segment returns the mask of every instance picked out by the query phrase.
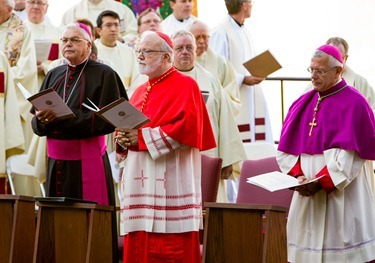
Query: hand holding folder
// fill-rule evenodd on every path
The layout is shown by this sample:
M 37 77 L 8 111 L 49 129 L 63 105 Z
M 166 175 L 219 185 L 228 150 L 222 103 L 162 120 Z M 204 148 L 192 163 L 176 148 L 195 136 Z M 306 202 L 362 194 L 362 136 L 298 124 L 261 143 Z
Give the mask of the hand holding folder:
M 150 121 L 149 118 L 137 109 L 126 100 L 123 98 L 121 98 L 100 109 L 88 98 L 90 105 L 83 103 L 81 104 L 88 109 L 93 111 L 99 116 L 112 125 L 117 128 L 123 128 L 136 129 L 142 126 Z

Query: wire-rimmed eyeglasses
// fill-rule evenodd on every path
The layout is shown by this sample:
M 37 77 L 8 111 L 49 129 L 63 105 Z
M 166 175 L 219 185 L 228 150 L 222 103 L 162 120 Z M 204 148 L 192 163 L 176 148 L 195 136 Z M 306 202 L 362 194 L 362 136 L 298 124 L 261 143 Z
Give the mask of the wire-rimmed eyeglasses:
M 327 70 L 322 70 L 310 67 L 307 68 L 307 71 L 312 74 L 315 72 L 318 75 L 323 75 L 327 73 L 332 70 L 337 68 L 337 66 L 336 66 L 334 67 L 333 67 Z

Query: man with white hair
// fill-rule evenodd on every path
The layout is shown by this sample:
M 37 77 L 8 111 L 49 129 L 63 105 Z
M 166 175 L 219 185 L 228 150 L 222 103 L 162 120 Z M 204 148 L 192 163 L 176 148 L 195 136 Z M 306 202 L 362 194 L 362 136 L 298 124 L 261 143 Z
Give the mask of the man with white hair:
M 125 160 L 121 183 L 121 233 L 125 234 L 124 241 L 124 262 L 201 262 L 201 255 L 199 247 L 199 227 L 202 214 L 201 199 L 201 157 L 200 150 L 206 150 L 215 147 L 215 141 L 203 98 L 195 80 L 178 72 L 173 66 L 172 40 L 166 34 L 159 32 L 151 32 L 143 37 L 137 51 L 139 62 L 140 72 L 147 75 L 150 79 L 145 83 L 137 88 L 130 100 L 132 104 L 152 120 L 139 129 L 118 129 L 117 134 L 118 152 Z
M 240 172 L 239 163 L 246 160 L 246 154 L 243 145 L 230 104 L 229 98 L 216 77 L 195 62 L 196 54 L 196 47 L 194 35 L 190 32 L 185 30 L 180 30 L 175 33 L 172 39 L 174 47 L 174 67 L 182 73 L 191 77 L 196 80 L 201 91 L 208 91 L 209 95 L 206 104 L 217 145 L 218 146 L 202 153 L 214 157 L 219 157 L 223 159 L 220 182 L 217 199 L 218 202 L 228 202 L 226 190 L 226 180 L 229 179 L 233 180 L 238 177 Z
M 100 13 L 106 10 L 110 10 L 115 12 L 119 14 L 120 20 L 120 37 L 125 41 L 129 40 L 133 38 L 137 35 L 137 22 L 134 14 L 131 9 L 124 4 L 118 2 L 113 0 L 81 0 L 80 2 L 69 9 L 65 12 L 62 18 L 61 25 L 65 25 L 74 21 L 78 18 L 88 18 L 96 27 L 96 19 Z
M 35 41 L 36 48 L 44 48 L 46 47 L 39 44 L 46 43 L 50 43 L 50 49 L 48 55 L 45 60 L 41 61 L 42 58 L 37 58 L 38 82 L 38 88 L 42 83 L 45 75 L 48 70 L 48 66 L 51 61 L 57 59 L 59 56 L 59 45 L 58 40 L 62 33 L 62 29 L 55 26 L 46 18 L 46 14 L 49 7 L 48 0 L 31 0 L 26 2 L 27 19 L 25 23 L 31 31 L 33 38 Z
M 21 82 L 24 87 L 32 94 L 36 93 L 37 89 L 37 74 L 35 49 L 30 30 L 23 24 L 22 20 L 15 15 L 12 11 L 14 6 L 13 0 L 0 0 L 0 49 L 6 56 L 11 67 L 14 83 Z M 17 101 L 23 129 L 25 140 L 24 150 L 27 150 L 33 134 L 30 125 L 31 116 L 29 111 L 30 109 L 30 104 L 18 89 L 16 89 L 17 95 Z
M 213 51 L 209 46 L 210 36 L 210 30 L 207 24 L 199 20 L 195 20 L 187 29 L 194 35 L 196 42 L 197 48 L 196 52 L 197 56 L 195 61 L 211 73 L 216 77 L 217 77 L 220 83 L 229 96 L 234 116 L 238 115 L 240 109 L 241 103 L 239 88 L 237 84 L 236 73 L 233 66 L 230 61 L 229 61 L 222 56 Z
M 89 99 L 99 107 L 106 106 L 121 97 L 127 98 L 127 94 L 118 75 L 113 69 L 106 65 L 90 59 L 91 47 L 91 34 L 86 25 L 77 22 L 67 25 L 61 39 L 62 53 L 68 64 L 59 66 L 48 72 L 41 87 L 41 91 L 52 88 L 58 93 L 73 112 L 75 117 L 64 119 L 58 119 L 51 109 L 32 110 L 35 115 L 32 120 L 32 128 L 37 135 L 47 137 L 48 168 L 47 173 L 47 196 L 63 196 L 95 201 L 103 205 L 115 206 L 114 190 L 110 164 L 106 152 L 105 135 L 114 131 L 114 127 L 89 110 L 82 106 L 83 102 L 89 103 Z M 117 253 L 117 236 L 115 209 L 112 216 L 113 247 L 114 263 Z
M 326 44 L 316 49 L 312 56 L 308 70 L 311 74 L 312 89 L 298 98 L 291 106 L 284 122 L 278 148 L 277 157 L 278 163 L 282 171 L 298 179 L 299 183 L 306 183 L 315 178 L 319 180 L 295 188 L 288 216 L 287 227 L 288 262 L 374 262 L 375 256 L 375 208 L 374 175 L 372 162 L 375 158 L 375 121 L 373 113 L 365 98 L 354 88 L 347 83 L 341 76 L 343 68 L 343 57 L 341 53 L 336 47 Z

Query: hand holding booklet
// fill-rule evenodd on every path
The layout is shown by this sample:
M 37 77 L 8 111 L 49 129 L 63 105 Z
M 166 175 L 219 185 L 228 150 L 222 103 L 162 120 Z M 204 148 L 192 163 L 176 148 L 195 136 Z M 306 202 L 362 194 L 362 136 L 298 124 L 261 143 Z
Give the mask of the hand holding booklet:
M 57 119 L 63 119 L 68 118 L 75 117 L 75 115 L 54 89 L 50 88 L 42 91 L 34 95 L 30 94 L 28 90 L 18 81 L 17 85 L 23 95 L 33 106 L 36 110 L 40 110 L 50 108 L 56 115 Z
M 126 100 L 123 98 L 119 98 L 119 99 L 100 109 L 89 99 L 87 99 L 91 105 L 84 103 L 81 104 L 88 109 L 93 111 L 103 119 L 117 128 L 123 128 L 136 129 L 142 126 L 151 120 L 145 115 L 137 109 Z
M 251 74 L 253 76 L 264 78 L 265 78 L 272 73 L 276 71 L 282 67 L 270 50 L 267 50 L 249 60 L 243 64 L 245 67 Z
M 316 181 L 322 177 L 315 178 L 306 183 L 300 184 L 298 181 L 298 179 L 292 176 L 276 171 L 275 172 L 271 172 L 248 178 L 247 183 L 253 184 L 263 188 L 271 192 L 273 192 L 279 190 L 291 188 L 299 186 L 306 185 L 315 181 Z

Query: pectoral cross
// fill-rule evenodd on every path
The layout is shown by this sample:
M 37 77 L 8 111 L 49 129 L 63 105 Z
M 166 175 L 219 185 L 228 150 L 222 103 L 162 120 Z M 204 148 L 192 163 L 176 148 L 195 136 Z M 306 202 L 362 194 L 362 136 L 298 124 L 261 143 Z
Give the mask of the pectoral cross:
M 309 125 L 312 127 L 310 129 L 309 136 L 311 136 L 313 128 L 318 125 L 317 124 L 315 121 L 316 121 L 315 115 L 313 119 L 311 123 L 310 121 Z

